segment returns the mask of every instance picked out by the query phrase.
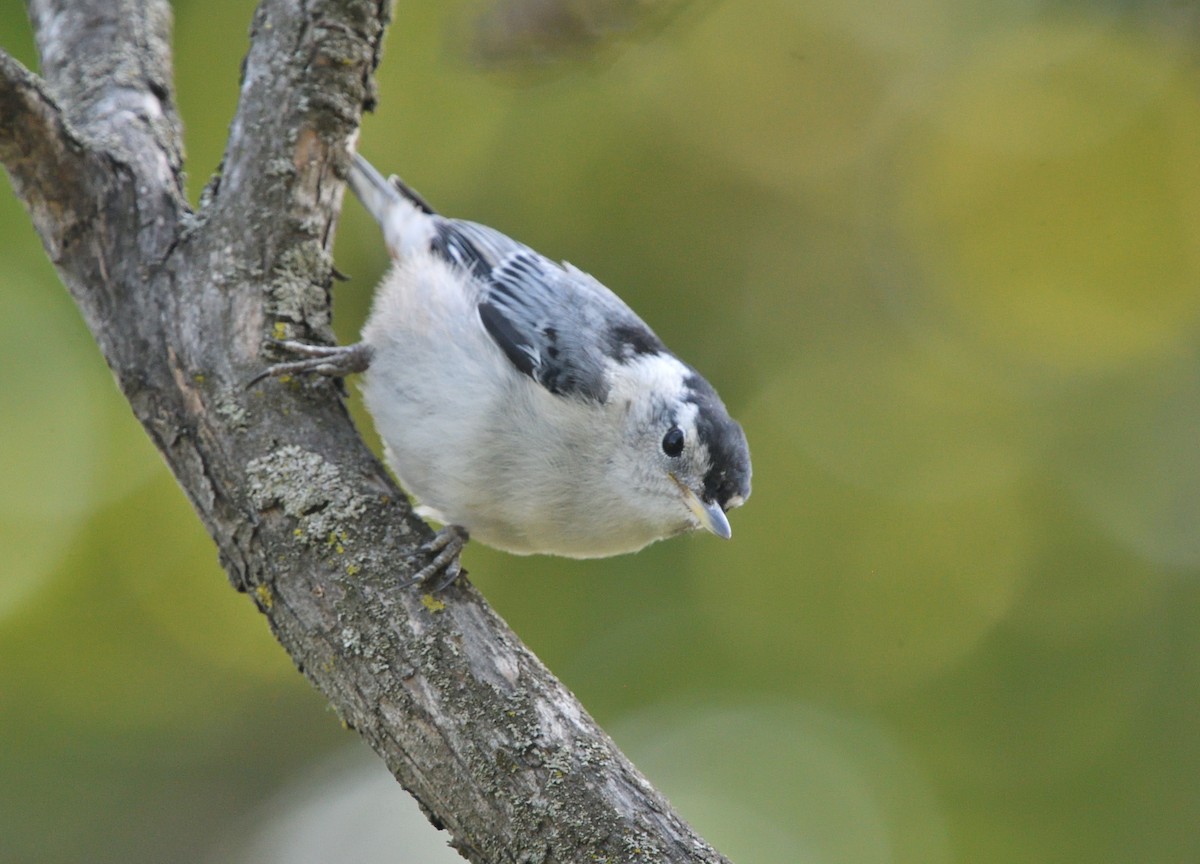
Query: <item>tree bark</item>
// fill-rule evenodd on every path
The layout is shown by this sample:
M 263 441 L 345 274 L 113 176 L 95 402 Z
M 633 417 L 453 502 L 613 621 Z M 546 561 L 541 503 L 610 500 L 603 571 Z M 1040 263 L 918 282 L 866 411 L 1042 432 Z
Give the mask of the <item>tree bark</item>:
M 678 817 L 570 694 L 519 641 L 464 578 L 438 597 L 400 587 L 422 563 L 417 549 L 432 534 L 358 436 L 331 382 L 267 382 L 249 390 L 244 385 L 270 361 L 269 338 L 329 340 L 330 252 L 348 158 L 363 110 L 373 107 L 373 74 L 389 12 L 389 0 L 262 0 L 253 18 L 238 107 L 220 171 L 193 212 L 183 195 L 181 127 L 175 104 L 170 51 L 171 14 L 167 0 L 29 0 L 41 64 L 38 77 L 0 50 L 0 156 L 61 278 L 74 298 L 125 395 L 214 539 L 233 586 L 250 596 L 298 667 L 371 745 L 463 855 L 473 862 L 725 862 Z

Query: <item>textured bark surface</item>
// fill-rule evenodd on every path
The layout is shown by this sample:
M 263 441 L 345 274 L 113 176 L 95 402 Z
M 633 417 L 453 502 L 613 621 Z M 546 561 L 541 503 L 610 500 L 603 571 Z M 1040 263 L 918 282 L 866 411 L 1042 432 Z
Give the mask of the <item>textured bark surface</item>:
M 238 107 L 221 169 L 193 213 L 183 196 L 180 125 L 173 94 L 170 6 L 163 0 L 33 0 L 28 4 L 42 64 L 37 76 L 0 51 L 0 158 L 134 412 L 162 453 L 216 543 L 232 584 L 252 598 L 295 663 L 372 746 L 466 858 L 476 862 L 724 862 L 675 814 L 568 692 L 522 644 L 464 579 L 437 598 L 399 587 L 422 563 L 415 548 L 431 534 L 360 439 L 330 382 L 245 384 L 270 361 L 267 338 L 328 339 L 332 238 L 342 194 L 341 176 L 364 109 L 372 106 L 372 77 L 390 4 L 385 0 L 263 0 L 254 17 Z

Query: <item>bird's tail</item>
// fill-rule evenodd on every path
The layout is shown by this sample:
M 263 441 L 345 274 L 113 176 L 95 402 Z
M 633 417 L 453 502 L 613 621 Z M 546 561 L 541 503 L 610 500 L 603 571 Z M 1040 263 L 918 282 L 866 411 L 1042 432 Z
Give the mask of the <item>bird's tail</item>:
M 348 178 L 350 188 L 366 209 L 381 226 L 388 248 L 393 258 L 401 258 L 417 248 L 427 245 L 433 234 L 433 218 L 437 214 L 421 196 L 395 176 L 385 179 L 362 155 L 354 154 Z

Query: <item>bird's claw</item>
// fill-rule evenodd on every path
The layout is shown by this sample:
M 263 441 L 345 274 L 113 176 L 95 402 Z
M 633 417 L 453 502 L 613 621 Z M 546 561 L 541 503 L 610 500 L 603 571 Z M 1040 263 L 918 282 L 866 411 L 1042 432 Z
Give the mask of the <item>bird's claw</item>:
M 466 572 L 462 567 L 459 558 L 469 539 L 468 531 L 460 526 L 448 525 L 437 532 L 432 539 L 421 547 L 421 554 L 434 555 L 433 559 L 412 577 L 409 584 L 431 584 L 430 591 L 435 594 L 450 586 L 458 577 Z
M 298 374 L 318 374 L 328 377 L 343 378 L 350 374 L 364 371 L 369 367 L 373 353 L 372 347 L 363 342 L 348 346 L 337 346 L 317 345 L 291 340 L 271 340 L 273 344 L 291 353 L 303 355 L 306 359 L 273 364 L 248 382 L 247 388 L 268 377 Z

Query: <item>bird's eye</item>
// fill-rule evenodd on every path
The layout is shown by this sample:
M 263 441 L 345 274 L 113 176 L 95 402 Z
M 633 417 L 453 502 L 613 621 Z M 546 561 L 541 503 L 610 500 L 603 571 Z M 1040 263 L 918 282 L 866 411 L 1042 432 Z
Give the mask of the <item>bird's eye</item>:
M 672 426 L 667 432 L 662 440 L 661 446 L 664 453 L 669 457 L 678 457 L 683 451 L 685 437 L 683 431 L 677 427 Z

